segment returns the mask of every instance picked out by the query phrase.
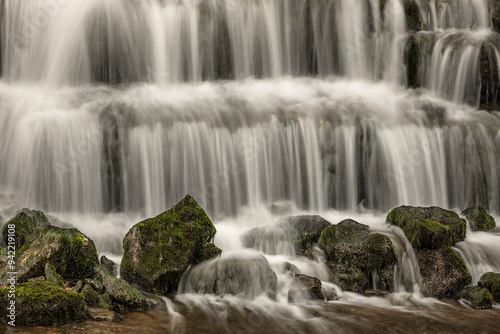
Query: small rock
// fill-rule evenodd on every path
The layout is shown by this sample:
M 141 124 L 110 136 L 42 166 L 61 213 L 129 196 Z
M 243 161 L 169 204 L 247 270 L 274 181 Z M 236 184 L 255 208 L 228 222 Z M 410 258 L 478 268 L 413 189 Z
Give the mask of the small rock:
M 84 296 L 85 301 L 88 306 L 93 306 L 95 307 L 100 305 L 100 302 L 98 293 L 88 284 L 86 284 L 80 293 Z
M 57 285 L 61 286 L 63 288 L 65 287 L 63 278 L 58 274 L 53 266 L 48 262 L 47 262 L 44 269 L 46 280 L 47 280 L 56 284 Z
M 500 273 L 486 272 L 488 273 L 483 274 L 480 279 L 478 283 L 478 286 L 488 289 L 491 293 L 494 301 L 496 302 L 500 302 Z
M 79 281 L 78 281 L 76 285 L 73 287 L 71 291 L 78 293 L 82 290 L 83 286 L 83 282 L 81 280 Z
M 295 265 L 294 265 L 288 262 L 285 262 L 283 265 L 283 270 L 285 273 L 289 272 L 295 274 L 301 274 L 300 268 L 299 270 Z
M 106 309 L 103 308 L 89 307 L 90 316 L 92 320 L 97 321 L 113 321 L 118 318 L 116 312 Z
M 107 258 L 107 257 L 103 255 L 100 259 L 100 262 L 103 267 L 109 271 L 109 273 L 113 275 L 114 276 L 116 276 L 118 272 L 116 264 L 111 260 Z
M 296 302 L 300 301 L 305 298 L 305 299 L 320 300 L 325 300 L 325 297 L 322 292 L 322 285 L 321 281 L 317 278 L 302 274 L 291 274 L 293 279 L 294 283 L 292 287 L 288 293 L 288 300 L 291 302 Z
M 113 303 L 110 295 L 108 294 L 110 293 L 106 293 L 99 295 L 99 308 L 102 308 L 110 310 L 114 310 Z
M 471 227 L 473 231 L 486 231 L 494 229 L 496 225 L 494 218 L 485 211 L 482 207 L 478 206 L 474 206 L 464 210 L 461 214 L 465 216 Z
M 46 281 L 46 277 L 44 276 L 40 276 L 32 278 L 31 278 L 26 281 L 30 282 L 45 281 Z
M 463 298 L 471 304 L 473 308 L 478 309 L 488 309 L 492 307 L 492 295 L 487 289 L 477 286 L 470 286 L 472 287 L 467 287 L 463 290 L 462 290 L 460 294 L 460 298 Z
M 100 294 L 103 293 L 104 289 L 104 287 L 102 283 L 99 280 L 90 278 L 86 278 L 85 281 L 85 283 L 91 286 L 96 292 Z

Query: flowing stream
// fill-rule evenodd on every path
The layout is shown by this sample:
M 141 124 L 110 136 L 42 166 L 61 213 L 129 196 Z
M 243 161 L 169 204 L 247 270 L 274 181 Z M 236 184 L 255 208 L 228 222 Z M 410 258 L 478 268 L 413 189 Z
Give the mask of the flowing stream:
M 492 28 L 487 0 L 414 1 L 374 0 L 2 0 L 1 4 L 0 157 L 0 218 L 9 219 L 21 207 L 37 208 L 54 217 L 54 224 L 75 226 L 95 241 L 100 253 L 120 262 L 123 236 L 133 224 L 166 210 L 190 193 L 211 216 L 218 230 L 215 241 L 225 257 L 258 259 L 264 256 L 278 276 L 278 292 L 274 299 L 260 294 L 263 288 L 256 285 L 251 296 L 217 296 L 192 293 L 189 283 L 167 302 L 171 331 L 180 332 L 187 330 L 183 312 L 196 306 L 210 319 L 220 319 L 222 331 L 231 331 L 233 325 L 225 323 L 229 308 L 255 316 L 246 323 L 274 323 L 276 331 L 288 332 L 305 324 L 312 332 L 341 331 L 358 326 L 348 317 L 331 318 L 321 304 L 305 299 L 292 304 L 287 297 L 291 282 L 282 265 L 288 261 L 304 273 L 322 279 L 325 294 L 338 296 L 327 305 L 356 305 L 374 309 L 420 312 L 419 307 L 436 310 L 449 308 L 443 302 L 422 296 L 420 274 L 413 250 L 401 231 L 385 225 L 386 212 L 398 205 L 434 205 L 458 211 L 477 204 L 489 210 L 500 224 L 500 112 L 480 109 L 498 109 L 500 98 L 500 34 Z M 389 236 L 396 251 L 395 292 L 384 298 L 346 292 L 328 281 L 328 269 L 320 257 L 314 260 L 296 255 L 286 238 L 280 237 L 257 250 L 246 249 L 238 238 L 251 228 L 264 225 L 273 228 L 280 217 L 292 214 L 319 214 L 334 224 L 349 217 Z M 500 235 L 496 232 L 467 232 L 467 239 L 455 246 L 476 283 L 485 271 L 500 272 Z M 199 276 L 210 270 L 210 266 L 197 270 Z M 377 291 L 376 276 L 371 279 Z

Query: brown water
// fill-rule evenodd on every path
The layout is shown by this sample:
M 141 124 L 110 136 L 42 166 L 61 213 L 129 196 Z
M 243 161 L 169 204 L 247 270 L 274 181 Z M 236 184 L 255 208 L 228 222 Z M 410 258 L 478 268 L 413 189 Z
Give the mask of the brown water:
M 121 315 L 121 321 L 109 322 L 100 322 L 88 321 L 56 327 L 39 327 L 18 329 L 9 332 L 38 334 L 109 333 L 248 333 L 388 333 L 500 333 L 500 307 L 481 311 L 473 310 L 455 301 L 447 301 L 443 304 L 431 308 L 403 307 L 382 308 L 331 303 L 302 305 L 312 316 L 306 321 L 298 321 L 290 314 L 288 318 L 282 314 L 278 316 L 261 312 L 255 312 L 248 310 L 241 312 L 230 307 L 223 313 L 212 310 L 205 312 L 199 307 L 175 304 L 185 319 L 185 323 L 172 331 L 173 315 L 164 310 L 133 313 Z

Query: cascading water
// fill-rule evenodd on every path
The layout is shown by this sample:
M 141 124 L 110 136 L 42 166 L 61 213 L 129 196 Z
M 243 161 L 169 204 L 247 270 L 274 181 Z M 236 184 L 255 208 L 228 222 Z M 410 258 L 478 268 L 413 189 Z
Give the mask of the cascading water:
M 220 321 L 230 308 L 249 311 L 264 323 L 272 317 L 278 331 L 289 331 L 306 322 L 317 331 L 344 330 L 340 315 L 334 320 L 321 307 L 290 304 L 287 295 L 293 281 L 283 268 L 285 262 L 323 281 L 323 292 L 336 296 L 338 303 L 358 303 L 391 309 L 390 301 L 345 292 L 330 282 L 325 262 L 296 256 L 287 231 L 275 230 L 273 207 L 288 213 L 319 213 L 333 224 L 350 217 L 391 238 L 398 258 L 395 274 L 395 295 L 411 295 L 420 300 L 421 279 L 412 248 L 404 235 L 385 226 L 383 213 L 398 205 L 435 205 L 458 210 L 478 203 L 494 214 L 500 213 L 500 116 L 497 110 L 500 103 L 500 35 L 485 0 L 424 1 L 420 0 L 286 0 L 2 0 L 1 24 L 0 141 L 0 214 L 7 219 L 22 205 L 42 209 L 78 227 L 96 242 L 99 252 L 118 260 L 122 254 L 122 237 L 135 222 L 168 209 L 189 192 L 210 214 L 217 226 L 216 244 L 225 252 L 223 258 L 195 267 L 186 276 L 175 305 L 168 303 L 175 330 L 184 331 L 185 320 L 176 307 L 195 305 Z M 210 292 L 214 270 L 233 272 L 222 260 L 231 263 L 232 258 L 268 263 L 278 276 L 278 294 L 272 300 L 264 293 L 268 287 L 255 284 L 249 295 L 234 297 L 201 296 L 195 293 Z M 500 271 L 497 255 L 499 236 L 493 232 L 468 232 L 468 239 L 455 246 L 476 282 L 485 271 Z M 250 228 L 266 224 L 275 236 L 247 250 L 238 238 Z M 251 284 L 242 277 L 214 290 L 231 294 L 232 284 Z M 431 305 L 439 302 L 428 299 L 417 302 Z M 377 276 L 369 278 L 377 291 Z M 407 305 L 405 296 L 395 304 Z

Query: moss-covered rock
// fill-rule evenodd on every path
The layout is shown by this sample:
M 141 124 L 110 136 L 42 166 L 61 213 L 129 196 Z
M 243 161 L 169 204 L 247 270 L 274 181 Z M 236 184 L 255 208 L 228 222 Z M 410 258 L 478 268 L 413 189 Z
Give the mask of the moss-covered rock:
M 99 296 L 99 307 L 102 308 L 109 310 L 114 310 L 113 302 L 111 297 L 109 293 L 105 293 L 100 295 Z
M 103 293 L 104 289 L 104 287 L 100 280 L 90 278 L 86 278 L 85 280 L 85 284 L 87 284 L 91 286 L 98 294 Z
M 98 264 L 98 258 L 96 248 L 93 241 L 84 235 L 76 229 L 65 229 L 53 226 L 49 226 L 42 230 L 36 239 L 26 244 L 16 252 L 16 268 L 18 282 L 24 282 L 31 278 L 44 275 L 46 262 L 50 262 L 55 269 L 63 278 L 80 279 L 93 276 L 93 267 Z M 5 277 L 9 271 L 13 271 L 7 266 L 5 266 L 0 269 L 0 285 L 5 285 Z
M 180 287 L 180 291 L 184 293 L 190 292 L 215 294 L 220 295 L 229 294 L 253 298 L 262 294 L 266 294 L 272 298 L 276 295 L 277 287 L 277 277 L 271 268 L 266 258 L 262 255 L 251 252 L 241 252 L 224 255 L 219 258 L 207 261 L 192 267 L 187 271 L 182 280 Z
M 275 226 L 264 226 L 255 228 L 249 231 L 242 236 L 242 241 L 245 247 L 257 249 L 268 254 L 278 254 L 287 253 L 288 248 L 297 255 L 301 255 L 313 258 L 313 246 L 316 245 L 323 230 L 331 225 L 328 221 L 317 215 L 302 215 L 286 217 L 277 222 Z
M 445 247 L 438 249 L 414 249 L 420 269 L 423 284 L 422 289 L 425 296 L 441 298 L 448 297 L 457 297 L 459 292 L 466 286 L 471 285 L 472 279 L 463 260 L 458 255 L 451 247 Z
M 288 300 L 291 302 L 298 302 L 311 299 L 314 300 L 325 300 L 322 290 L 322 285 L 321 281 L 317 278 L 302 274 L 291 274 L 293 282 L 292 286 L 288 293 Z
M 467 287 L 463 290 L 462 290 L 460 294 L 460 298 L 464 299 L 470 303 L 473 308 L 478 309 L 488 309 L 492 307 L 492 295 L 487 289 L 477 286 L 470 286 L 472 287 Z
M 126 281 L 122 279 L 119 279 L 112 275 L 102 266 L 94 267 L 95 276 L 103 285 L 105 293 L 109 294 L 113 302 L 115 309 L 124 312 L 141 310 L 145 309 L 147 305 L 145 296 L 137 289 L 133 287 Z
M 206 213 L 191 196 L 187 196 L 171 209 L 153 218 L 147 219 L 133 226 L 124 238 L 124 253 L 120 269 L 121 276 L 129 282 L 133 282 L 141 286 L 148 291 L 160 294 L 176 291 L 182 275 L 189 266 L 219 255 L 222 251 L 213 245 L 213 240 L 216 230 Z
M 15 225 L 15 236 L 13 240 L 17 250 L 27 243 L 28 243 L 36 239 L 43 230 L 50 225 L 48 218 L 41 211 L 31 210 L 25 208 L 18 212 L 14 218 L 13 218 L 4 225 L 2 229 L 2 234 L 5 245 L 8 243 L 8 231 L 11 225 Z
M 436 207 L 423 207 L 401 206 L 392 210 L 387 217 L 387 222 L 401 228 L 413 247 L 420 248 L 438 249 L 447 246 L 452 246 L 465 239 L 466 231 L 466 221 L 458 216 L 455 212 Z
M 15 301 L 16 313 L 15 322 L 16 326 L 36 326 L 40 325 L 51 326 L 61 325 L 67 323 L 85 320 L 89 315 L 83 296 L 77 293 L 66 291 L 52 282 L 44 281 L 17 284 Z M 7 306 L 10 301 L 8 298 L 9 287 L 0 288 L 0 314 L 2 319 L 6 319 Z
M 47 281 L 49 281 L 63 288 L 65 287 L 63 278 L 59 275 L 54 267 L 48 262 L 47 262 L 44 269 L 45 276 Z
M 486 272 L 488 273 L 483 274 L 478 282 L 478 286 L 488 289 L 492 294 L 494 302 L 500 302 L 500 273 Z
M 98 293 L 88 284 L 86 284 L 80 292 L 83 296 L 87 305 L 90 306 L 96 307 L 100 305 L 100 302 Z
M 101 265 L 107 269 L 112 275 L 116 276 L 118 272 L 116 264 L 111 260 L 106 257 L 105 255 L 101 256 L 100 261 Z
M 353 220 L 347 219 L 336 225 L 333 225 L 324 230 L 320 238 L 318 245 L 324 252 L 332 273 L 331 277 L 333 282 L 346 290 L 362 292 L 374 286 L 373 277 L 373 273 L 378 278 L 377 287 L 386 290 L 392 290 L 393 286 L 393 271 L 397 261 L 391 241 L 387 236 L 375 233 L 371 235 L 367 225 L 360 224 Z
M 493 229 L 497 226 L 496 225 L 494 218 L 485 211 L 482 207 L 478 206 L 474 206 L 464 210 L 461 214 L 465 216 L 471 227 L 475 231 L 485 231 Z

